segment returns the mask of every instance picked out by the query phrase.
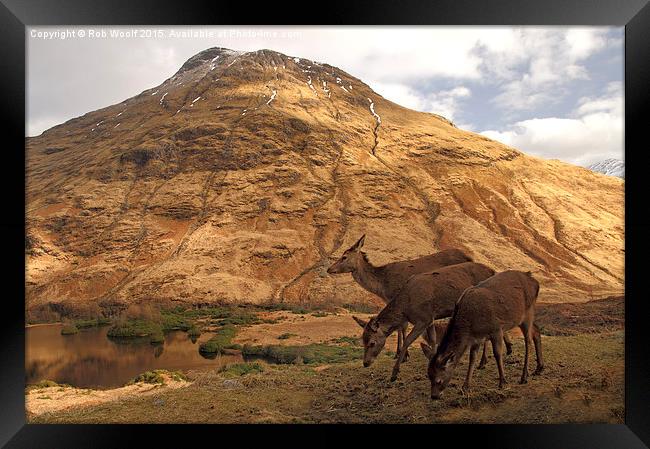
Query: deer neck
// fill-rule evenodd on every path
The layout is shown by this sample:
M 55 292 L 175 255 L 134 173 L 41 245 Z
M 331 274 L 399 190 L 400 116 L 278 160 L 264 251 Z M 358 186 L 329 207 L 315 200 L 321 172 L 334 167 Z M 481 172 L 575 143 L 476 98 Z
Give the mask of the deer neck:
M 460 332 L 456 329 L 454 329 L 449 337 L 448 341 L 440 344 L 446 346 L 443 348 L 437 348 L 444 356 L 450 352 L 454 352 L 456 356 L 453 363 L 454 368 L 457 365 L 469 346 L 470 342 L 470 337 L 463 332 Z
M 377 316 L 377 321 L 381 330 L 385 335 L 389 335 L 402 326 L 406 319 L 399 309 L 394 301 L 390 301 Z
M 384 280 L 380 268 L 372 265 L 364 256 L 361 261 L 360 265 L 356 270 L 352 272 L 352 276 L 358 284 L 368 291 L 380 297 L 387 302 L 390 300 L 385 296 Z

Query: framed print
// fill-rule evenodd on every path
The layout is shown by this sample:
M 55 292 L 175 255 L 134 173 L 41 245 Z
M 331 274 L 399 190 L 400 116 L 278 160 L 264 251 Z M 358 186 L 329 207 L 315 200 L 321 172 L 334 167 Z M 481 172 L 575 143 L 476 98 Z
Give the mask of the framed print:
M 279 8 L 263 12 L 247 5 L 184 4 L 103 2 L 94 4 L 3 1 L 2 16 L 5 115 L 6 209 L 3 220 L 8 255 L 4 361 L 2 441 L 8 447 L 127 445 L 137 435 L 173 446 L 213 432 L 213 426 L 166 426 L 172 424 L 217 424 L 219 434 L 277 440 L 296 430 L 307 438 L 323 431 L 338 441 L 357 431 L 364 440 L 394 433 L 392 424 L 408 424 L 424 438 L 476 438 L 499 447 L 644 447 L 650 441 L 642 284 L 648 224 L 643 214 L 643 145 L 630 143 L 643 135 L 647 96 L 649 7 L 644 2 L 585 4 L 580 2 L 406 3 L 379 2 L 373 7 L 325 5 L 321 15 L 286 18 Z M 260 433 L 245 431 L 254 424 L 273 424 Z

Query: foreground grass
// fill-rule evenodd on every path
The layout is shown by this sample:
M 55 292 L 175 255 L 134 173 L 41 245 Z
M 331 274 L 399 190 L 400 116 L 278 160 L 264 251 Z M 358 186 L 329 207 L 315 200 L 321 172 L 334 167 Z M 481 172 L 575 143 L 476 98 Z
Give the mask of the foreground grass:
M 491 356 L 485 369 L 476 371 L 472 391 L 468 396 L 460 392 L 466 366 L 466 354 L 441 400 L 432 402 L 429 397 L 429 382 L 426 376 L 426 359 L 415 347 L 396 382 L 388 381 L 393 360 L 384 352 L 370 368 L 363 368 L 359 360 L 348 361 L 327 367 L 312 365 L 268 365 L 261 363 L 262 372 L 250 366 L 233 368 L 232 372 L 189 372 L 188 377 L 194 383 L 186 388 L 158 393 L 148 397 L 136 397 L 87 408 L 79 408 L 36 417 L 30 422 L 47 423 L 317 423 L 429 423 L 435 422 L 568 423 L 623 422 L 624 388 L 624 340 L 622 331 L 610 333 L 543 338 L 546 368 L 541 376 L 531 376 L 528 385 L 517 385 L 523 358 L 523 343 L 520 338 L 514 338 L 514 353 L 506 359 L 506 373 L 509 383 L 504 390 L 497 389 L 497 371 Z

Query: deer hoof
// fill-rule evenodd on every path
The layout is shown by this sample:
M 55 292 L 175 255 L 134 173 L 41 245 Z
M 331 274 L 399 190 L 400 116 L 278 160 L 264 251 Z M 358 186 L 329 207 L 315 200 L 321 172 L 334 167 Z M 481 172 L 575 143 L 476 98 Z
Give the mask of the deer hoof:
M 397 379 L 398 375 L 397 373 L 393 373 L 390 378 L 391 383 L 392 382 L 395 382 Z
M 519 382 L 519 384 L 527 384 L 528 382 L 527 378 L 521 378 Z
M 498 387 L 499 389 L 503 389 L 506 386 L 507 382 L 505 379 L 499 382 L 499 386 Z
M 544 368 L 543 366 L 538 366 L 534 372 L 533 371 L 533 375 L 540 375 L 542 372 Z

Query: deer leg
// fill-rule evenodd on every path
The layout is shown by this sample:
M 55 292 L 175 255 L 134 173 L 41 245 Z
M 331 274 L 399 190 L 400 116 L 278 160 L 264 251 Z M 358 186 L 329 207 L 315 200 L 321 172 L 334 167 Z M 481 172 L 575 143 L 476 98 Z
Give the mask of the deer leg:
M 506 355 L 508 355 L 512 354 L 512 343 L 507 333 L 505 331 L 503 340 L 506 347 Z
M 538 375 L 543 371 L 544 367 L 542 352 L 541 338 L 541 334 L 539 329 L 535 323 L 533 323 L 532 334 L 535 348 L 537 364 L 536 370 L 534 371 L 533 375 Z
M 503 388 L 506 383 L 504 372 L 503 357 L 503 332 L 500 328 L 498 332 L 490 336 L 491 344 L 492 342 L 493 352 L 497 366 L 499 375 L 499 388 Z
M 487 349 L 488 341 L 487 339 L 484 341 L 482 355 L 478 368 L 479 369 L 483 369 L 485 366 L 487 362 Z
M 524 336 L 525 346 L 525 354 L 522 375 L 519 383 L 523 384 L 527 383 L 528 377 L 528 369 L 529 355 L 531 335 L 531 327 L 528 319 L 522 323 L 521 322 L 520 328 Z
M 401 353 L 402 343 L 403 345 L 404 332 L 403 328 L 399 328 L 397 332 L 398 336 L 397 347 L 396 353 L 394 357 L 396 360 L 399 356 L 400 351 Z
M 408 330 L 408 322 L 406 323 L 404 323 L 402 330 L 402 347 L 404 344 L 404 340 Z M 404 358 L 402 362 L 404 362 L 408 361 L 410 355 L 408 351 L 408 348 L 406 348 Z
M 416 324 L 411 331 L 405 338 L 398 358 L 395 363 L 390 380 L 394 382 L 397 378 L 399 372 L 400 366 L 407 351 L 409 346 L 424 332 L 427 326 L 426 324 Z
M 470 350 L 469 361 L 468 369 L 465 381 L 462 388 L 463 392 L 469 392 L 470 388 L 470 385 L 472 377 L 477 356 L 478 352 L 482 345 L 480 343 L 476 343 L 471 346 Z M 482 346 L 485 348 L 485 345 Z

